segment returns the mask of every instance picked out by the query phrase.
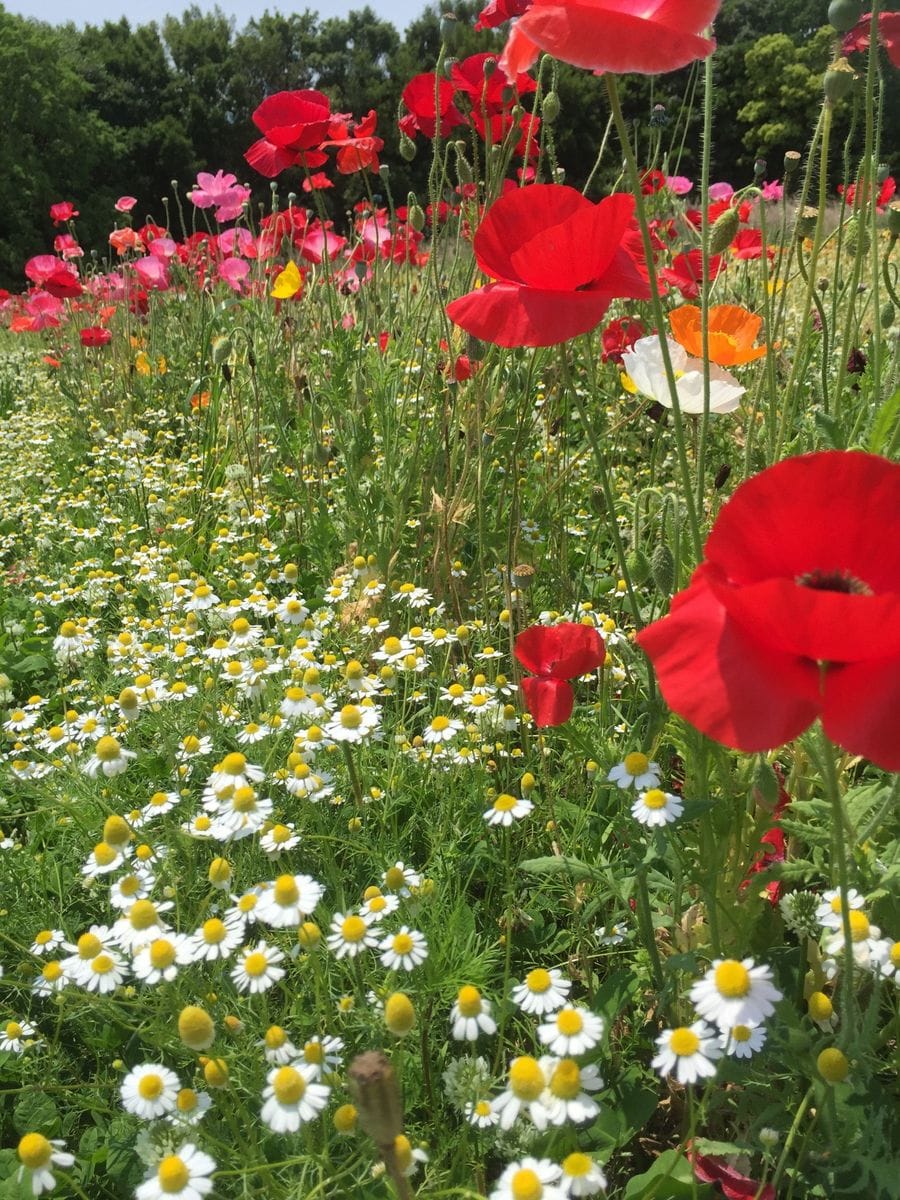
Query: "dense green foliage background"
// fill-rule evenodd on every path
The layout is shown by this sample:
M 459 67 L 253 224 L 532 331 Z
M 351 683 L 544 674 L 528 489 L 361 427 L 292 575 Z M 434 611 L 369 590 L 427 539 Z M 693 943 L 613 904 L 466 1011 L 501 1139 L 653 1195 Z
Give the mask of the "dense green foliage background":
M 165 220 L 164 204 L 175 204 L 172 180 L 183 197 L 199 170 L 229 169 L 252 184 L 259 199 L 268 201 L 268 184 L 245 165 L 242 154 L 257 135 L 250 114 L 265 95 L 281 89 L 316 87 L 330 95 L 335 109 L 361 116 L 375 107 L 397 203 L 424 184 L 428 154 L 407 165 L 397 153 L 396 117 L 402 89 L 412 75 L 434 68 L 441 41 L 439 7 L 426 9 L 403 36 L 366 6 L 344 18 L 321 19 L 311 11 L 288 16 L 266 12 L 239 31 L 219 10 L 205 13 L 193 5 L 181 16 L 133 29 L 126 19 L 99 27 L 53 26 L 13 15 L 0 7 L 0 285 L 17 288 L 23 284 L 22 264 L 28 256 L 51 248 L 53 228 L 46 210 L 56 200 L 73 199 L 81 213 L 78 228 L 82 244 L 104 251 L 116 197 L 126 192 L 140 198 L 135 215 Z M 725 0 L 715 28 L 719 46 L 715 61 L 717 132 L 713 153 L 714 177 L 746 182 L 758 153 L 769 158 L 769 177 L 778 177 L 785 149 L 803 149 L 821 99 L 821 74 L 832 52 L 833 32 L 825 28 L 826 0 Z M 560 66 L 557 87 L 563 107 L 555 130 L 559 157 L 570 182 L 580 186 L 588 177 L 606 121 L 601 81 L 587 73 Z M 698 67 L 656 79 L 627 78 L 625 93 L 631 116 L 645 131 L 653 103 L 665 103 L 671 118 L 685 112 Z M 480 0 L 460 0 L 453 55 L 502 47 L 504 31 L 473 32 Z M 886 121 L 882 145 L 889 150 L 900 145 L 900 73 L 887 66 L 884 75 Z M 327 199 L 337 222 L 362 192 L 359 179 L 341 179 Z M 852 121 L 852 104 L 845 101 L 834 139 L 838 148 Z M 685 157 L 678 168 L 688 174 L 695 165 Z M 288 172 L 282 191 L 298 185 Z

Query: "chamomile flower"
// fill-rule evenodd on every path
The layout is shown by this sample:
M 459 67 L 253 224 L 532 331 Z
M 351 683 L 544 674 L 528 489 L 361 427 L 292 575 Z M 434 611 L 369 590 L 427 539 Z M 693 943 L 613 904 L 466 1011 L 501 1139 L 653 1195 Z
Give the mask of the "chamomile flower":
M 762 1049 L 766 1040 L 766 1032 L 764 1026 L 737 1025 L 727 1030 L 723 1030 L 719 1037 L 719 1043 L 722 1050 L 729 1056 L 739 1058 L 750 1058 Z
M 141 815 L 144 822 L 163 815 L 173 809 L 181 800 L 180 793 L 173 791 L 156 791 L 150 798 L 141 811 Z
M 721 1055 L 721 1048 L 715 1031 L 702 1020 L 688 1026 L 665 1030 L 656 1040 L 658 1052 L 651 1062 L 651 1066 L 663 1076 L 674 1075 L 680 1084 L 694 1084 L 698 1079 L 714 1075 L 716 1070 L 715 1062 Z
M 367 921 L 372 923 L 380 921 L 398 908 L 400 903 L 399 896 L 392 894 L 384 895 L 379 888 L 374 886 L 366 890 L 360 913 Z
M 568 1005 L 556 1012 L 551 1019 L 539 1026 L 537 1031 L 540 1042 L 548 1048 L 551 1054 L 561 1056 L 575 1056 L 583 1054 L 598 1044 L 603 1035 L 605 1024 L 603 1018 L 579 1006 Z
M 157 984 L 164 981 L 169 982 L 175 978 L 181 965 L 192 961 L 187 940 L 177 933 L 152 940 L 139 948 L 132 959 L 132 970 L 136 979 L 149 984 Z
M 355 913 L 338 914 L 334 915 L 330 926 L 331 932 L 325 943 L 338 959 L 355 957 L 366 949 L 375 947 L 378 943 L 378 934 L 371 926 L 371 921 Z
M 459 991 L 451 1010 L 451 1032 L 454 1040 L 475 1042 L 482 1033 L 490 1035 L 496 1033 L 497 1026 L 491 1014 L 491 1003 L 482 997 L 480 991 L 472 985 L 464 985 Z
M 589 1156 L 578 1150 L 567 1155 L 560 1164 L 561 1168 L 560 1186 L 567 1196 L 574 1197 L 593 1196 L 604 1190 L 607 1185 L 607 1180 L 600 1166 Z
M 524 1109 L 539 1130 L 545 1130 L 548 1124 L 548 1114 L 546 1106 L 542 1099 L 549 1083 L 543 1062 L 526 1055 L 513 1059 L 508 1072 L 507 1087 L 492 1103 L 495 1111 L 499 1116 L 500 1129 L 509 1130 Z
M 578 1125 L 592 1119 L 599 1113 L 599 1106 L 588 1093 L 602 1089 L 603 1081 L 596 1066 L 592 1064 L 581 1067 L 570 1057 L 559 1059 L 548 1057 L 541 1057 L 540 1064 L 548 1080 L 547 1091 L 541 1096 L 547 1119 L 551 1125 L 561 1125 L 568 1121 Z
M 662 827 L 677 820 L 683 812 L 683 803 L 676 795 L 664 792 L 658 788 L 651 788 L 641 793 L 631 806 L 631 814 L 640 823 L 650 827 Z
M 511 827 L 515 821 L 527 816 L 534 808 L 533 802 L 523 798 L 519 798 L 507 793 L 501 793 L 495 797 L 492 804 L 483 814 L 483 819 L 491 826 Z
M 156 878 L 144 870 L 136 870 L 111 883 L 108 899 L 112 907 L 121 911 L 129 909 L 138 899 L 148 899 Z
M 106 734 L 95 743 L 94 752 L 84 765 L 83 771 L 92 778 L 96 778 L 101 773 L 109 779 L 122 773 L 127 769 L 129 761 L 136 758 L 136 752 L 123 748 L 116 738 Z
M 264 1056 L 267 1062 L 273 1065 L 284 1065 L 296 1059 L 299 1055 L 299 1051 L 284 1028 L 277 1025 L 270 1025 L 263 1038 L 257 1043 L 263 1050 Z
M 126 967 L 125 960 L 113 951 L 105 951 L 92 959 L 83 973 L 80 981 L 86 990 L 100 994 L 108 994 L 116 990 L 123 982 L 126 976 Z
M 313 1069 L 315 1073 L 314 1078 L 319 1080 L 338 1069 L 342 1062 L 342 1051 L 345 1045 L 341 1038 L 330 1036 L 324 1038 L 314 1036 L 305 1042 L 298 1056 L 302 1062 Z
M 20 1163 L 17 1178 L 20 1183 L 27 1174 L 31 1195 L 36 1196 L 55 1187 L 56 1180 L 50 1167 L 54 1166 L 67 1169 L 74 1165 L 75 1157 L 63 1149 L 65 1143 L 60 1139 L 49 1139 L 37 1132 L 28 1132 L 18 1142 L 17 1153 Z
M 112 934 L 118 945 L 127 951 L 134 952 L 142 945 L 169 934 L 170 929 L 160 914 L 174 907 L 171 901 L 154 902 L 149 899 L 139 899 L 133 903 L 113 925 Z
M 842 911 L 843 905 L 840 889 L 831 889 L 822 894 L 821 900 L 816 909 L 815 915 L 820 924 L 826 929 L 837 930 L 842 929 Z M 863 897 L 854 887 L 847 890 L 847 907 L 852 910 L 858 910 L 863 908 L 865 902 Z
M 235 789 L 253 786 L 264 778 L 264 771 L 259 767 L 248 762 L 245 756 L 239 752 L 232 752 L 225 756 L 212 772 L 207 780 L 207 790 L 213 794 L 219 794 L 226 789 Z
M 56 959 L 52 959 L 45 964 L 40 973 L 32 984 L 32 991 L 35 996 L 44 998 L 62 990 L 72 981 L 65 969 L 62 962 Z
M 245 927 L 245 920 L 239 914 L 227 914 L 224 918 L 217 916 L 210 917 L 187 939 L 186 948 L 189 961 L 213 961 L 230 957 L 240 945 L 243 939 Z
M 256 911 L 258 921 L 274 928 L 295 927 L 302 923 L 303 919 L 312 913 L 324 894 L 325 887 L 309 876 L 302 874 L 298 875 L 282 874 L 269 886 L 261 892 Z
M 84 985 L 90 973 L 90 963 L 97 956 L 114 948 L 116 940 L 112 930 L 107 925 L 92 925 L 89 930 L 79 936 L 75 943 L 64 942 L 65 948 L 73 952 L 63 961 L 64 968 L 73 981 L 80 985 Z
M 176 1153 L 169 1154 L 162 1158 L 151 1175 L 136 1188 L 136 1200 L 199 1200 L 213 1190 L 213 1182 L 210 1177 L 216 1168 L 216 1163 L 209 1155 L 199 1150 L 191 1143 L 185 1143 L 178 1148 Z
M 30 947 L 30 952 L 35 955 L 45 955 L 55 952 L 65 940 L 65 935 L 63 931 L 54 929 L 44 929 L 35 934 L 34 939 Z
M 377 732 L 380 724 L 380 715 L 377 708 L 363 704 L 359 705 L 347 704 L 342 707 L 324 727 L 324 734 L 334 741 L 349 744 L 357 744 L 366 740 Z
M 872 925 L 861 909 L 850 909 L 849 917 L 851 944 L 854 961 L 861 966 L 868 967 L 874 955 L 878 955 L 881 932 L 879 927 Z M 825 939 L 825 950 L 827 954 L 838 956 L 844 952 L 845 942 L 843 925 Z
M 509 1164 L 502 1173 L 490 1195 L 489 1200 L 564 1200 L 566 1193 L 559 1185 L 561 1174 L 561 1167 L 548 1159 L 538 1159 L 528 1156 L 519 1161 Z
M 603 926 L 595 930 L 595 935 L 598 939 L 599 944 L 604 945 L 618 945 L 624 942 L 629 932 L 626 923 L 620 922 Z
M 167 1067 L 155 1064 L 142 1064 L 133 1068 L 125 1077 L 120 1086 L 120 1097 L 125 1110 L 143 1120 L 153 1120 L 171 1113 L 176 1107 L 180 1083 L 177 1075 Z
M 271 859 L 276 859 L 299 844 L 300 838 L 295 830 L 295 826 L 292 822 L 282 823 L 278 822 L 260 837 L 259 844 L 264 853 Z
M 443 715 L 438 715 L 432 719 L 431 723 L 422 734 L 423 741 L 427 744 L 437 744 L 450 741 L 465 728 L 464 723 L 460 720 L 449 718 Z
M 821 1030 L 827 1033 L 837 1026 L 839 1021 L 831 1000 L 828 995 L 821 991 L 815 991 L 810 994 L 807 1000 L 807 1010 L 810 1017 Z
M 554 1011 L 564 1005 L 571 987 L 571 982 L 564 979 L 559 969 L 535 968 L 527 974 L 524 981 L 513 989 L 512 999 L 523 1012 L 543 1015 Z
M 22 1054 L 30 1046 L 40 1041 L 40 1037 L 35 1037 L 35 1027 L 27 1021 L 13 1021 L 8 1022 L 4 1025 L 0 1025 L 0 1051 L 18 1054 Z
M 400 970 L 411 971 L 428 957 L 428 946 L 423 934 L 404 925 L 396 934 L 389 935 L 380 942 L 378 948 L 381 952 L 380 960 L 384 966 L 391 970 Z
M 486 1129 L 495 1126 L 499 1121 L 499 1115 L 494 1109 L 490 1100 L 483 1098 L 468 1102 L 464 1106 L 464 1115 L 469 1124 L 479 1129 Z
M 275 1067 L 267 1076 L 267 1085 L 263 1091 L 263 1105 L 260 1115 L 263 1123 L 276 1133 L 296 1133 L 302 1125 L 315 1119 L 327 1105 L 331 1089 L 327 1086 L 317 1082 L 315 1069 L 306 1064 L 299 1064 Z
M 402 1174 L 407 1177 L 411 1177 L 416 1171 L 419 1165 L 429 1161 L 428 1153 L 421 1147 L 413 1147 L 406 1135 L 398 1133 L 394 1140 L 394 1152 L 397 1165 Z
M 238 991 L 256 994 L 266 991 L 285 975 L 285 969 L 277 965 L 284 960 L 284 953 L 276 947 L 269 947 L 264 940 L 244 952 L 231 972 L 231 977 Z
M 740 961 L 732 959 L 716 960 L 703 978 L 691 987 L 690 997 L 700 1017 L 714 1022 L 723 1031 L 738 1025 L 759 1026 L 774 1010 L 774 1004 L 782 998 L 782 993 L 771 983 L 772 969 L 764 965 L 755 966 L 752 957 Z
M 207 1092 L 198 1092 L 191 1088 L 180 1088 L 177 1095 L 175 1108 L 165 1119 L 172 1125 L 184 1127 L 193 1126 L 199 1123 L 212 1106 L 212 1100 Z
M 113 846 L 104 841 L 96 843 L 81 869 L 81 874 L 90 879 L 118 870 L 123 864 L 129 849 L 126 845 Z
M 610 770 L 607 776 L 607 781 L 615 784 L 623 790 L 633 787 L 639 791 L 658 787 L 661 778 L 659 764 L 650 761 L 647 755 L 642 752 L 635 751 L 626 755 L 624 759 Z

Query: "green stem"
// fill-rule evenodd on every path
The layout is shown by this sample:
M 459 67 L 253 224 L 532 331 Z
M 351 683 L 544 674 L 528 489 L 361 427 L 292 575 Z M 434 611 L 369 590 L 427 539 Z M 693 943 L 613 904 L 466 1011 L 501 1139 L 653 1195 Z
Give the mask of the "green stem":
M 795 1139 L 804 1115 L 813 1097 L 814 1090 L 811 1084 L 804 1095 L 796 1112 L 788 1133 L 771 1182 L 773 1193 L 778 1195 L 778 1186 L 785 1171 L 788 1155 Z

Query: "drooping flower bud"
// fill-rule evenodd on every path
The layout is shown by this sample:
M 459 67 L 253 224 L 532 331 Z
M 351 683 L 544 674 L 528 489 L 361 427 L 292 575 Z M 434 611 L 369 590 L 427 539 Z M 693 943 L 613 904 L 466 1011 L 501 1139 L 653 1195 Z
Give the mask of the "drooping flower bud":
M 730 207 L 718 217 L 713 224 L 710 231 L 709 249 L 711 255 L 720 254 L 728 247 L 738 232 L 740 221 L 739 212 L 736 207 Z

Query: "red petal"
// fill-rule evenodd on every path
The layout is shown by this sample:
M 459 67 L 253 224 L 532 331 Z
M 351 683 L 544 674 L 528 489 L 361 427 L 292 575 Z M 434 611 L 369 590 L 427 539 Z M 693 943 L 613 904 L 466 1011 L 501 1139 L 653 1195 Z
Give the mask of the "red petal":
M 721 511 L 705 546 L 705 557 L 735 583 L 751 583 L 779 577 L 791 579 L 814 572 L 846 572 L 868 585 L 873 591 L 900 593 L 900 539 L 887 532 L 900 526 L 900 466 L 880 457 L 858 451 L 827 451 L 786 459 L 743 483 Z
M 570 684 L 564 680 L 527 676 L 521 681 L 528 709 L 538 727 L 545 727 L 563 724 L 570 718 L 574 704 L 574 694 Z
M 813 721 L 820 711 L 818 668 L 812 663 L 785 653 L 758 640 L 731 618 L 701 573 L 688 589 L 674 598 L 670 615 L 646 627 L 636 639 L 652 660 L 664 698 L 672 710 L 709 737 L 730 747 L 750 752 L 768 750 L 793 739 Z
M 512 277 L 534 287 L 564 291 L 573 290 L 601 279 L 619 247 L 634 211 L 634 197 L 619 192 L 602 201 L 534 233 L 511 251 L 510 262 L 515 273 Z M 507 198 L 513 201 L 517 194 L 530 201 L 530 190 L 525 188 Z M 513 236 L 518 232 L 507 223 L 506 228 Z
M 537 675 L 563 679 L 571 679 L 601 666 L 605 659 L 605 648 L 603 640 L 595 627 L 571 622 L 565 622 L 554 626 L 534 625 L 523 631 L 516 639 L 514 651 L 517 659 L 530 671 Z
M 244 155 L 246 162 L 266 177 L 273 178 L 286 168 L 298 162 L 299 155 L 292 151 L 288 151 L 272 143 L 265 138 L 261 138 L 252 145 Z
M 527 288 L 511 283 L 498 283 L 481 288 L 451 302 L 446 311 L 453 322 L 480 339 L 508 348 L 524 346 L 548 346 L 557 344 L 594 329 L 607 310 L 611 298 L 600 292 L 588 291 L 563 293 Z
M 850 752 L 864 756 L 885 770 L 900 771 L 900 658 L 893 657 L 881 660 L 829 667 L 826 672 L 823 723 L 829 737 Z
M 526 188 L 518 188 L 497 200 L 489 210 L 475 235 L 474 248 L 478 265 L 484 273 L 497 279 L 524 283 L 531 282 L 519 274 L 512 257 L 520 247 L 563 223 L 576 214 L 590 212 L 597 207 L 576 189 L 556 184 L 536 184 Z M 544 281 L 539 286 L 548 286 Z
M 692 1150 L 689 1154 L 689 1159 L 698 1180 L 705 1183 L 719 1183 L 723 1196 L 730 1200 L 776 1200 L 776 1193 L 770 1184 L 760 1190 L 760 1184 L 744 1175 L 726 1162 L 712 1157 L 700 1154 Z

